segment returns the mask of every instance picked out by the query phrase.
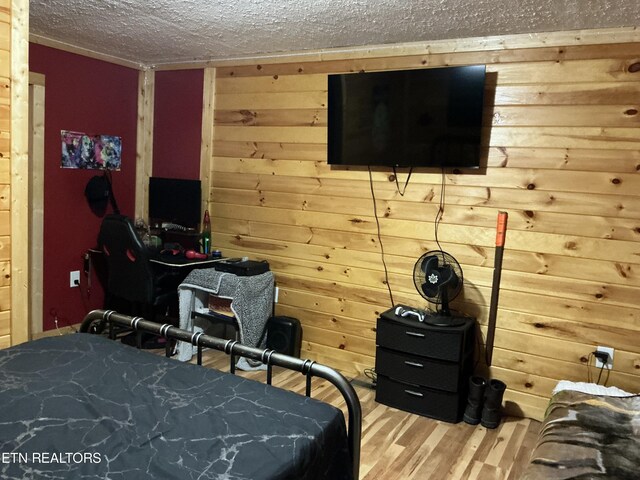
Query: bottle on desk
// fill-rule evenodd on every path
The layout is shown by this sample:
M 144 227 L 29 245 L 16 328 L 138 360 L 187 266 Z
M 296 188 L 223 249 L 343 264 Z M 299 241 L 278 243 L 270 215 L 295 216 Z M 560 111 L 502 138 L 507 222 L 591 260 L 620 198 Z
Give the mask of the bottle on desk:
M 209 214 L 208 210 L 205 210 L 202 227 L 201 238 L 202 252 L 208 255 L 211 249 L 211 227 Z

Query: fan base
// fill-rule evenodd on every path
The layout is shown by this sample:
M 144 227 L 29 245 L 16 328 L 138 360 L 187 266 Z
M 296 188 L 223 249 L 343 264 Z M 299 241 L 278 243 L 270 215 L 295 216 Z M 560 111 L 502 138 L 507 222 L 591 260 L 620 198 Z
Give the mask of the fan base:
M 424 323 L 431 325 L 443 327 L 454 327 L 462 325 L 465 323 L 465 318 L 463 317 L 449 315 L 445 315 L 438 313 L 433 314 L 428 314 L 424 316 Z

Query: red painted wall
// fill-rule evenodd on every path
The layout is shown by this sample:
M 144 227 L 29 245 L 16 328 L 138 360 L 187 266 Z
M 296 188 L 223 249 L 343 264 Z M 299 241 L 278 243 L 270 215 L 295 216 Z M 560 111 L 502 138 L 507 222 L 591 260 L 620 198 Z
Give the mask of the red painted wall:
M 204 70 L 186 70 L 158 71 L 155 75 L 154 132 L 153 150 L 153 176 L 170 178 L 193 179 L 200 179 L 200 161 Z
M 98 283 L 93 279 L 90 297 L 87 293 L 87 282 L 82 273 L 83 267 L 82 254 L 95 244 L 102 219 L 91 212 L 84 195 L 85 186 L 91 177 L 102 172 L 95 170 L 61 169 L 61 130 L 71 130 L 89 133 L 122 136 L 122 170 L 113 173 L 113 187 L 121 212 L 133 217 L 135 200 L 136 133 L 138 71 L 132 69 L 38 45 L 30 44 L 30 70 L 46 75 L 45 126 L 44 217 L 44 259 L 43 324 L 45 331 L 54 328 L 53 311 L 58 313 L 60 326 L 79 322 L 88 311 L 102 306 L 103 293 Z M 81 288 L 69 288 L 69 273 L 73 270 L 81 270 Z

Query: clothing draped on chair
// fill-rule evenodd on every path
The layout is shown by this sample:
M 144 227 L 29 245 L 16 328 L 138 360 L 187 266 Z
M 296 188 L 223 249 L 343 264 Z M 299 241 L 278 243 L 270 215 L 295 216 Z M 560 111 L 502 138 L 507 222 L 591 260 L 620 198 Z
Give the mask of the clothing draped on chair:
M 210 268 L 194 270 L 188 275 L 178 289 L 179 301 L 180 328 L 187 330 L 194 330 L 194 323 L 191 313 L 195 311 L 206 312 L 210 293 L 223 298 L 231 299 L 231 308 L 239 327 L 239 342 L 252 347 L 264 347 L 266 343 L 264 334 L 267 321 L 272 314 L 274 295 L 274 277 L 271 271 L 259 275 L 247 276 L 239 276 Z M 194 346 L 184 342 L 178 342 L 177 349 L 177 359 L 181 361 L 189 361 L 195 352 Z M 242 359 L 237 364 L 238 368 L 245 370 L 262 368 L 260 363 Z

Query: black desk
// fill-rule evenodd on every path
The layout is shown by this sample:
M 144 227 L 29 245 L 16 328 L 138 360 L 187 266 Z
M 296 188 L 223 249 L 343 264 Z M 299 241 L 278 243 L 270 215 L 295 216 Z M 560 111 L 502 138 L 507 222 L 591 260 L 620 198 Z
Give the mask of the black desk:
M 203 260 L 195 259 L 189 259 L 181 255 L 161 255 L 158 253 L 152 255 L 149 261 L 152 266 L 157 281 L 166 288 L 177 288 L 192 270 L 200 268 L 212 268 L 215 264 L 224 259 L 207 259 Z M 96 277 L 105 294 L 107 291 L 107 271 L 105 258 L 102 250 L 96 248 L 92 248 L 87 251 L 92 267 L 95 271 Z M 111 307 L 105 304 L 105 308 Z
M 213 267 L 215 263 L 225 259 L 224 258 L 208 259 L 203 260 L 195 259 L 189 259 L 180 254 L 178 255 L 171 255 L 151 254 L 150 263 L 169 268 L 183 269 L 187 272 L 196 268 L 209 268 Z M 90 248 L 87 252 L 91 257 L 92 263 L 98 263 L 100 258 L 103 258 L 103 251 L 96 248 Z
M 155 265 L 168 268 L 181 270 L 185 269 L 186 273 L 196 268 L 212 268 L 216 262 L 223 260 L 222 258 L 201 260 L 195 259 L 188 259 L 181 255 L 172 256 L 166 255 L 162 255 L 148 260 Z
M 165 255 L 156 256 L 149 259 L 158 286 L 165 290 L 174 290 L 177 292 L 179 286 L 184 280 L 190 272 L 196 269 L 212 268 L 216 263 L 223 259 L 207 259 L 203 260 L 195 259 L 188 259 L 181 254 L 177 255 Z

